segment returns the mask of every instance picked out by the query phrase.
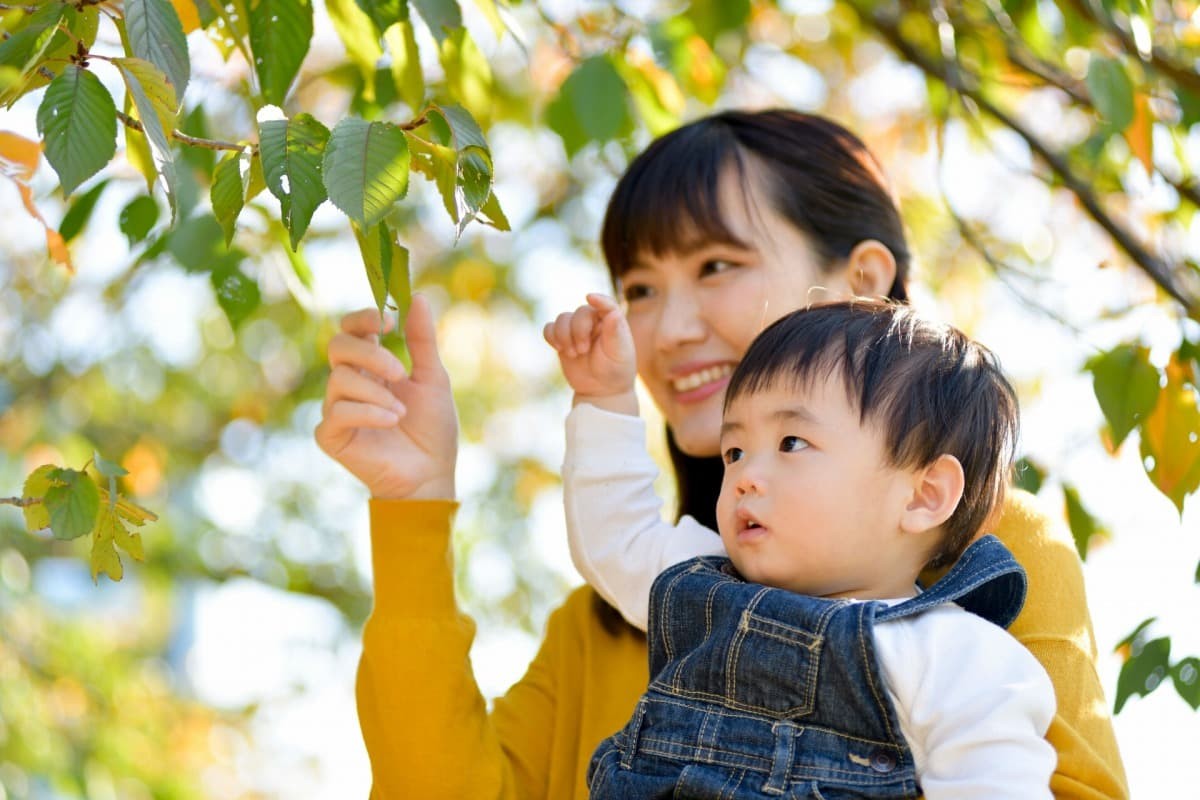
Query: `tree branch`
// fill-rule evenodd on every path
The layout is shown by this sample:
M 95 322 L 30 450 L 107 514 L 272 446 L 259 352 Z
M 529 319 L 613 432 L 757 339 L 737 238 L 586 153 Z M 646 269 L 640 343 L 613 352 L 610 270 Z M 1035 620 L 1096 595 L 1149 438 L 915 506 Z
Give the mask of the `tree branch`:
M 0 497 L 0 504 L 6 504 L 24 508 L 40 504 L 44 501 L 40 498 L 14 497 Z
M 217 140 L 210 140 L 192 136 L 175 129 L 170 134 L 172 138 L 190 146 L 217 151 L 241 151 L 249 147 L 253 152 L 257 152 L 257 145 L 249 144 L 241 144 Z M 144 127 L 140 121 L 135 119 L 124 112 L 118 111 L 117 116 L 120 121 L 128 127 L 137 131 L 144 133 Z
M 1064 186 L 1074 194 L 1087 213 L 1152 280 L 1181 305 L 1189 316 L 1200 319 L 1200 301 L 1180 287 L 1170 267 L 1147 248 L 1103 208 L 1098 198 L 1085 181 L 1075 173 L 1064 157 L 1052 150 L 1034 133 L 1017 119 L 991 102 L 980 89 L 977 78 L 962 70 L 959 65 L 942 62 L 924 52 L 902 35 L 897 17 L 871 3 L 853 2 L 853 6 L 862 19 L 888 42 L 903 58 L 963 97 L 970 99 L 976 106 L 1022 138 L 1030 149 L 1056 174 Z

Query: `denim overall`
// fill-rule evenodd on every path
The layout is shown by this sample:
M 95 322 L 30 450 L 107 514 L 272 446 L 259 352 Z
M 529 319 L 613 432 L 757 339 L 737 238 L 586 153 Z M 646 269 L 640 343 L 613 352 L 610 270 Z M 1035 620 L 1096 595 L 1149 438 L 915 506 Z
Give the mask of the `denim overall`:
M 877 661 L 872 630 L 876 623 L 913 615 L 948 601 L 1006 628 L 1024 605 L 1025 573 L 1000 541 L 989 534 L 973 543 L 944 578 L 914 598 L 889 606 L 882 602 L 816 598 L 743 581 L 726 557 L 702 557 L 676 564 L 657 577 L 651 591 L 649 636 L 650 684 L 626 727 L 600 744 L 589 765 L 588 780 L 592 799 L 705 798 L 733 800 L 768 798 L 917 798 L 921 794 L 911 753 L 903 737 Z

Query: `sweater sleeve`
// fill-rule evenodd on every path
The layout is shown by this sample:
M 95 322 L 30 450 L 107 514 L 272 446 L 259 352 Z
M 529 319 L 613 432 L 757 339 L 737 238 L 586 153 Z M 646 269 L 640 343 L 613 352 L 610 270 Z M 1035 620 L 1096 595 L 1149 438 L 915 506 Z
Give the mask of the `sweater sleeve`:
M 569 548 L 575 567 L 600 595 L 638 629 L 646 631 L 650 589 L 655 577 L 669 566 L 696 556 L 726 554 L 718 535 L 687 515 L 673 526 L 661 517 L 662 502 L 653 488 L 659 470 L 645 449 L 644 421 L 639 417 L 605 411 L 588 404 L 580 404 L 571 411 L 566 422 L 566 445 L 563 469 L 563 490 Z
M 884 678 L 893 696 L 904 736 L 913 752 L 925 800 L 1050 800 L 1050 778 L 1056 761 L 1054 749 L 1043 737 L 1054 714 L 1055 698 L 1048 675 L 1033 656 L 1001 628 L 953 606 L 942 606 L 910 619 L 879 624 L 875 629 L 877 650 Z
M 383 800 L 423 797 L 466 797 L 498 800 L 545 796 L 546 750 L 553 735 L 554 689 L 541 652 L 524 679 L 509 692 L 520 700 L 521 715 L 507 715 L 501 725 L 490 716 L 474 678 L 468 654 L 476 630 L 472 620 L 460 612 L 455 601 L 450 550 L 450 531 L 456 504 L 449 501 L 371 501 L 372 555 L 375 574 L 375 605 L 365 627 L 356 690 L 360 724 L 371 763 L 373 779 L 372 798 Z

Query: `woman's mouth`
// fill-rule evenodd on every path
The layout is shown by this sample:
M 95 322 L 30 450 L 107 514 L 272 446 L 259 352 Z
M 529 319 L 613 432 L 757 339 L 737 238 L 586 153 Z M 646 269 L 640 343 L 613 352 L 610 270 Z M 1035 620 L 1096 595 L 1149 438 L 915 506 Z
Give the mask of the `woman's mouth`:
M 725 363 L 705 367 L 671 379 L 669 383 L 675 394 L 675 401 L 683 403 L 693 403 L 701 401 L 724 389 L 734 368 L 733 364 Z

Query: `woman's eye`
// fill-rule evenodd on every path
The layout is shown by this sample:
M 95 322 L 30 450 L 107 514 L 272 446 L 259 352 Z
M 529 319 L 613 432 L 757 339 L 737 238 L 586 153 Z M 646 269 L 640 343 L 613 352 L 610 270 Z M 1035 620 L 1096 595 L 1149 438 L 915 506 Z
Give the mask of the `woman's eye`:
M 740 460 L 742 458 L 743 452 L 740 448 L 735 447 L 726 449 L 723 454 L 723 459 L 726 464 L 730 464 Z
M 795 436 L 784 436 L 780 443 L 780 451 L 785 452 L 792 452 L 801 450 L 808 447 L 809 443 L 801 437 Z
M 704 262 L 701 268 L 701 275 L 717 274 L 729 271 L 736 266 L 728 261 L 720 260 L 710 260 Z

